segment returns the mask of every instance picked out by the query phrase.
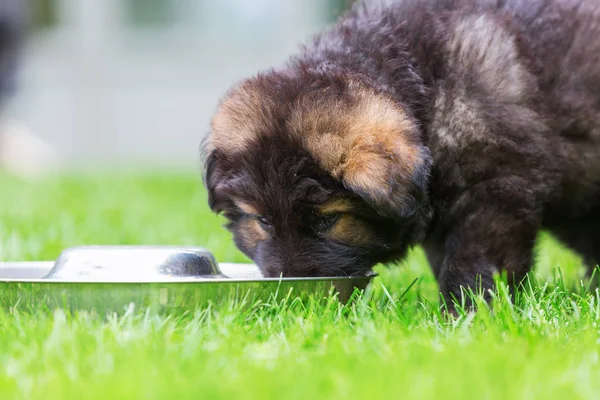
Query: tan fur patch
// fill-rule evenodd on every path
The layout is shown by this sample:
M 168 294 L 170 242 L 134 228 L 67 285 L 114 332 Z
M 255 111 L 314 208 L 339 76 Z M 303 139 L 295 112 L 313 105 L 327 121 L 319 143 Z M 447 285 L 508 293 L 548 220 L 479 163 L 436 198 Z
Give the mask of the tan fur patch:
M 354 211 L 354 207 L 352 203 L 347 199 L 340 198 L 336 198 L 328 201 L 325 203 L 316 207 L 318 212 L 322 214 L 342 213 L 346 213 Z
M 293 110 L 288 126 L 291 131 L 301 135 L 304 146 L 313 156 L 323 169 L 330 172 L 334 178 L 343 179 L 350 187 L 359 188 L 365 192 L 376 192 L 388 186 L 392 174 L 399 174 L 408 179 L 413 173 L 416 166 L 420 161 L 420 153 L 415 137 L 416 128 L 403 110 L 387 98 L 369 91 L 356 85 L 351 85 L 349 91 L 354 101 L 350 103 L 323 100 L 307 99 Z
M 255 90 L 248 81 L 231 91 L 220 103 L 211 121 L 211 135 L 208 140 L 207 146 L 208 150 L 217 148 L 229 153 L 238 153 L 244 151 L 256 136 L 261 132 L 268 132 L 271 122 L 268 113 L 268 100 Z
M 332 240 L 351 245 L 359 246 L 371 243 L 375 238 L 369 227 L 364 224 L 361 220 L 351 215 L 342 215 L 331 229 L 326 233 L 326 237 Z
M 519 103 L 526 100 L 530 93 L 534 93 L 535 81 L 520 60 L 515 39 L 510 32 L 491 15 L 479 15 L 463 16 L 453 23 L 450 38 L 447 45 L 451 68 L 458 71 L 466 71 L 474 77 L 478 90 L 482 90 L 497 102 Z M 485 123 L 486 119 L 478 102 L 472 100 L 469 92 L 470 88 L 461 85 L 453 87 L 439 87 L 434 107 L 435 111 L 431 126 L 432 137 L 439 140 L 438 144 L 444 146 L 458 148 L 474 143 L 494 144 L 498 139 L 490 134 L 490 129 Z
M 251 215 L 260 215 L 260 214 L 255 207 L 248 203 L 238 198 L 234 198 L 232 199 L 236 206 L 245 213 Z
M 435 112 L 431 127 L 434 136 L 439 139 L 440 144 L 452 147 L 460 147 L 470 143 L 479 142 L 492 144 L 495 143 L 495 138 L 489 134 L 489 130 L 485 123 L 484 115 L 481 114 L 479 105 L 467 99 L 466 94 L 462 91 L 456 90 L 450 95 L 446 95 L 444 90 L 440 90 L 435 103 Z
M 514 36 L 496 20 L 492 16 L 484 15 L 474 15 L 465 17 L 455 23 L 451 37 L 448 43 L 450 58 L 454 68 L 458 70 L 467 69 L 474 71 L 479 75 L 481 84 L 501 100 L 510 101 L 516 101 L 523 100 L 531 91 L 534 79 L 519 59 L 518 51 Z
M 245 247 L 249 249 L 255 249 L 259 242 L 268 239 L 268 234 L 260 225 L 254 218 L 249 218 L 244 220 L 239 224 L 238 229 L 238 233 Z

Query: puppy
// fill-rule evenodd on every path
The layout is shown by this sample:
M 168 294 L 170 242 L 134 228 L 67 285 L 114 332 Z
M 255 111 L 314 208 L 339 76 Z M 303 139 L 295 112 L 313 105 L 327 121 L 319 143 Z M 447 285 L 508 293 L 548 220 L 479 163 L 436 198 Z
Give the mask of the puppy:
M 492 289 L 494 273 L 505 271 L 512 286 L 522 281 L 531 267 L 533 246 L 540 228 L 549 230 L 583 256 L 591 269 L 600 259 L 600 76 L 600 2 L 593 0 L 416 0 L 354 5 L 333 27 L 319 35 L 281 67 L 265 71 L 236 84 L 221 100 L 202 146 L 209 206 L 226 217 L 237 246 L 260 266 L 266 276 L 294 277 L 366 274 L 375 264 L 400 262 L 409 247 L 422 244 L 446 300 L 461 298 L 464 289 Z

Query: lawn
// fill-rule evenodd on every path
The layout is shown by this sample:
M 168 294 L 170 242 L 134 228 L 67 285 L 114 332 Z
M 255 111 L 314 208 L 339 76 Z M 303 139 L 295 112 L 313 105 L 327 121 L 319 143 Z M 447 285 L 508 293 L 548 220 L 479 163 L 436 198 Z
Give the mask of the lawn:
M 46 399 L 189 398 L 416 398 L 421 399 L 596 398 L 600 390 L 599 333 L 600 304 L 597 296 L 585 294 L 580 283 L 580 260 L 545 234 L 540 235 L 535 281 L 514 306 L 506 300 L 506 292 L 501 289 L 491 310 L 484 307 L 476 314 L 465 314 L 454 320 L 444 320 L 437 311 L 436 286 L 421 250 L 415 249 L 403 265 L 389 269 L 379 267 L 370 295 L 344 307 L 334 301 L 297 301 L 292 298 L 250 304 L 232 302 L 220 307 L 195 307 L 170 315 L 150 313 L 133 307 L 119 314 L 106 315 L 84 312 L 72 314 L 57 310 L 32 312 L 16 311 L 4 303 L 0 312 L 0 398 Z M 0 176 L 0 258 L 4 260 L 54 259 L 64 247 L 87 244 L 170 244 L 201 245 L 212 250 L 219 261 L 247 262 L 234 246 L 220 219 L 209 212 L 198 174 L 176 172 L 148 173 L 82 173 L 29 180 Z

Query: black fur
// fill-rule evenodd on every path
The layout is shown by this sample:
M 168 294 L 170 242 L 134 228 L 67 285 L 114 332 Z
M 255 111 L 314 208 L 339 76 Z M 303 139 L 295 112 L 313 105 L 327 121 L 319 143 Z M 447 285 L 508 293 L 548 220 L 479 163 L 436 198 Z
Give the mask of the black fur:
M 540 229 L 549 229 L 584 256 L 591 267 L 600 261 L 600 189 L 600 3 L 594 0 L 408 0 L 387 2 L 383 5 L 357 5 L 326 32 L 318 36 L 284 66 L 249 79 L 263 99 L 264 112 L 274 124 L 260 132 L 241 154 L 229 154 L 218 147 L 205 152 L 208 167 L 206 178 L 212 208 L 230 217 L 233 232 L 241 219 L 252 217 L 238 211 L 230 196 L 252 199 L 272 223 L 272 235 L 251 251 L 242 247 L 269 275 L 303 275 L 363 274 L 376 263 L 401 260 L 410 245 L 423 244 L 444 296 L 461 296 L 461 288 L 492 288 L 494 271 L 506 271 L 512 284 L 522 281 L 531 266 L 533 244 Z M 283 126 L 297 100 L 316 90 L 344 101 L 349 80 L 356 80 L 394 100 L 417 125 L 425 161 L 416 166 L 410 195 L 393 201 L 400 206 L 389 208 L 346 186 L 323 170 Z M 368 230 L 376 232 L 376 238 L 359 247 L 324 240 L 308 221 L 313 206 L 333 196 L 350 198 Z M 394 197 L 396 181 L 391 181 L 381 192 Z

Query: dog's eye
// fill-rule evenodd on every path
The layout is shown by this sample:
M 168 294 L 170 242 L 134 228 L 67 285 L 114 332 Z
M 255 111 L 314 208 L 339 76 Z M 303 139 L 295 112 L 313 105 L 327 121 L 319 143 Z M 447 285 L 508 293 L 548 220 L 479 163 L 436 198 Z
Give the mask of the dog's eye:
M 258 215 L 256 218 L 261 225 L 266 228 L 270 228 L 271 227 L 271 223 L 270 222 L 266 217 Z
M 338 213 L 331 213 L 324 215 L 320 216 L 316 229 L 319 233 L 322 233 L 327 231 L 331 229 L 335 224 L 339 218 L 340 214 Z

